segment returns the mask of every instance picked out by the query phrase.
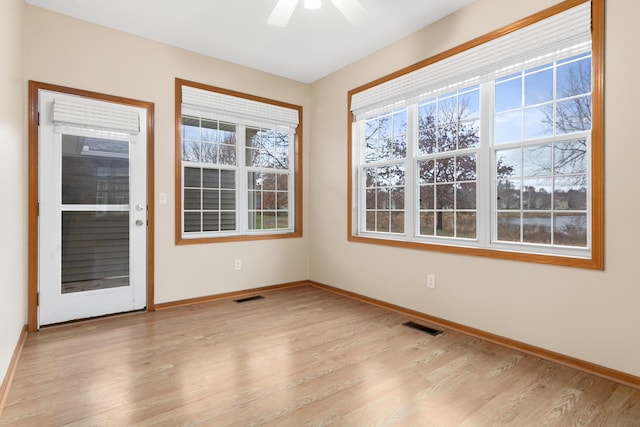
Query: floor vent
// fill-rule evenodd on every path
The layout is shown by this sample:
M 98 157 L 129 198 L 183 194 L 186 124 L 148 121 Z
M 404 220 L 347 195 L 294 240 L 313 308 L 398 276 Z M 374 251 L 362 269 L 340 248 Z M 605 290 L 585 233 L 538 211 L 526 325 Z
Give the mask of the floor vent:
M 264 299 L 264 297 L 260 295 L 255 295 L 257 296 L 253 296 L 234 300 L 234 302 L 239 303 L 243 303 L 257 300 Z
M 438 330 L 431 328 L 427 326 L 421 325 L 412 321 L 409 321 L 402 324 L 405 326 L 424 332 L 433 336 L 436 336 L 442 333 L 443 331 Z

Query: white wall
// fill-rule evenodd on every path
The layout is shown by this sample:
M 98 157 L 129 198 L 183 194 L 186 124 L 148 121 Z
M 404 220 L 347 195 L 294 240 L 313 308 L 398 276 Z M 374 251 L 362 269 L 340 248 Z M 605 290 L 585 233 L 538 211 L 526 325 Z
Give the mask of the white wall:
M 2 97 L 0 104 L 0 145 L 2 152 L 0 156 L 0 199 L 3 203 L 0 215 L 3 225 L 0 229 L 0 316 L 0 383 L 4 379 L 6 371 L 21 331 L 26 322 L 27 264 L 27 155 L 24 130 L 26 86 L 23 82 L 22 49 L 23 0 L 5 0 L 0 3 L 0 93 Z
M 304 188 L 308 188 L 309 175 L 306 166 L 308 162 L 310 87 L 306 85 L 221 61 L 64 16 L 31 6 L 25 6 L 25 80 L 32 80 L 153 102 L 155 106 L 155 302 L 160 303 L 308 279 L 308 237 L 253 242 L 223 243 L 176 246 L 174 240 L 174 81 L 176 77 L 279 100 L 303 106 L 303 170 Z M 158 192 L 168 193 L 168 204 L 159 204 Z M 242 271 L 234 271 L 234 259 L 242 259 Z M 308 225 L 308 202 L 304 207 L 304 226 Z
M 529 2 L 506 0 L 477 0 L 466 8 L 313 84 L 313 123 L 323 123 L 313 128 L 311 162 L 314 178 L 311 183 L 311 279 L 422 312 L 628 373 L 640 376 L 640 341 L 637 330 L 640 323 L 640 280 L 637 268 L 638 258 L 640 194 L 635 173 L 640 155 L 637 131 L 639 92 L 637 82 L 640 58 L 629 50 L 640 37 L 636 18 L 640 13 L 640 3 L 634 0 L 606 1 L 605 122 L 605 271 L 592 271 L 519 262 L 347 242 L 347 166 L 346 161 L 347 91 L 520 19 L 560 1 L 554 0 Z M 431 291 L 426 288 L 426 273 L 436 274 L 438 287 Z

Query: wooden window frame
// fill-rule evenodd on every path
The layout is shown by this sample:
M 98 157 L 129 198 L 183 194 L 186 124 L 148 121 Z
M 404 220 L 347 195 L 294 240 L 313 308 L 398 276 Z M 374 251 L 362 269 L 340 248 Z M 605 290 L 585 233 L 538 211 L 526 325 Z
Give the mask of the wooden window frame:
M 604 270 L 604 239 L 603 220 L 604 216 L 603 195 L 603 180 L 604 90 L 604 0 L 591 0 L 592 46 L 592 118 L 591 141 L 591 195 L 591 255 L 585 258 L 557 255 L 499 250 L 483 247 L 467 247 L 362 236 L 355 234 L 354 210 L 357 205 L 357 196 L 354 192 L 354 169 L 356 165 L 354 157 L 354 133 L 352 125 L 355 121 L 355 114 L 347 107 L 347 134 L 348 138 L 347 157 L 347 191 L 348 195 L 347 210 L 347 241 L 457 254 L 480 256 L 484 257 L 599 270 Z M 567 0 L 556 5 L 434 56 L 351 90 L 348 93 L 348 106 L 352 104 L 352 97 L 358 93 L 422 68 L 530 25 L 581 4 L 589 0 Z
M 231 242 L 294 238 L 302 237 L 303 233 L 302 216 L 303 201 L 302 186 L 302 154 L 303 110 L 301 106 L 209 85 L 177 78 L 175 78 L 175 175 L 174 179 L 175 185 L 175 245 L 184 245 Z M 299 123 L 296 129 L 293 144 L 293 190 L 295 202 L 294 206 L 293 231 L 287 232 L 277 229 L 270 233 L 264 232 L 253 234 L 237 234 L 221 236 L 213 236 L 185 238 L 182 232 L 182 178 L 181 135 L 182 89 L 183 85 L 199 89 L 287 108 L 298 111 Z

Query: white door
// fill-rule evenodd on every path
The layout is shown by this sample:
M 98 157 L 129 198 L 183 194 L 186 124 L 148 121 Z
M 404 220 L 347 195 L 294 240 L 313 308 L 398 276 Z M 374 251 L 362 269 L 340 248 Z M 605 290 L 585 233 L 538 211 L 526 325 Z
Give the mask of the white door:
M 39 212 L 38 217 L 38 281 L 39 303 L 38 324 L 43 325 L 141 309 L 146 306 L 146 241 L 147 237 L 146 162 L 146 109 L 44 90 L 39 90 L 38 179 Z

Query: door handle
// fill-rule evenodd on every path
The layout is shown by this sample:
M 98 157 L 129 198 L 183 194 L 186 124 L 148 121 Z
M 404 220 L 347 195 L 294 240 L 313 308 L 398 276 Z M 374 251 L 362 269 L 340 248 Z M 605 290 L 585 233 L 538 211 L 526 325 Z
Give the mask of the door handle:
M 138 226 L 140 226 L 144 225 L 144 221 L 140 219 L 136 220 L 135 224 Z

